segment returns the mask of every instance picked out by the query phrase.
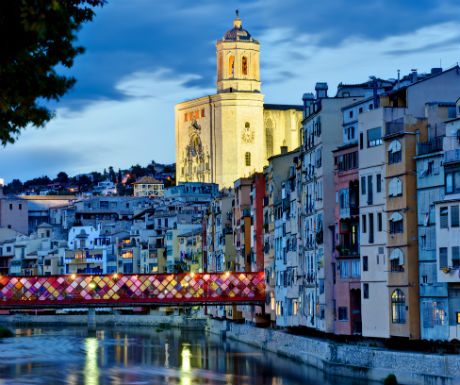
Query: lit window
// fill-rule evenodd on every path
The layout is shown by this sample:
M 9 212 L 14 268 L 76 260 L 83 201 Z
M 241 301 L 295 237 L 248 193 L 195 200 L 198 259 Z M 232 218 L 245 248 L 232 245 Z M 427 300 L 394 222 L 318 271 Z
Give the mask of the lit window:
M 247 75 L 247 67 L 248 69 L 247 62 L 247 58 L 244 56 L 243 55 L 242 62 L 242 71 L 243 75 Z
M 233 76 L 234 74 L 234 57 L 231 55 L 229 58 L 229 76 Z
M 404 324 L 405 322 L 405 296 L 403 292 L 399 289 L 396 289 L 392 294 L 392 322 L 395 323 L 400 324 Z

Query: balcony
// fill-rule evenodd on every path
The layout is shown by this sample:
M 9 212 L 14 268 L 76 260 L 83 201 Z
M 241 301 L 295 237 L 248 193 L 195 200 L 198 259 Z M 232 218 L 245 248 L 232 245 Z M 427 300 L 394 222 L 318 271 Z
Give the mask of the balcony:
M 443 137 L 435 137 L 426 142 L 420 143 L 417 144 L 417 155 L 422 155 L 431 153 L 444 150 L 443 149 Z
M 460 162 L 460 149 L 456 149 L 454 150 L 446 151 L 444 155 L 444 164 L 455 163 Z
M 385 126 L 385 136 L 389 136 L 397 134 L 404 132 L 404 122 L 392 121 L 394 122 L 387 122 Z

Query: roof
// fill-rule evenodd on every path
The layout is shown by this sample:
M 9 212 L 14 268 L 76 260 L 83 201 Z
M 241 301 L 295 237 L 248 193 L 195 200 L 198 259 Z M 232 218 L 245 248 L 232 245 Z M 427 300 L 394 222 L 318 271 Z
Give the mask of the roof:
M 294 109 L 300 111 L 304 110 L 302 105 L 294 105 L 274 104 L 264 104 L 263 107 L 267 110 L 289 110 Z
M 53 226 L 45 222 L 41 223 L 41 224 L 36 227 L 38 228 L 53 228 Z
M 236 11 L 236 18 L 235 18 L 233 23 L 233 27 L 231 30 L 227 31 L 222 40 L 223 41 L 245 41 L 256 42 L 252 37 L 248 31 L 242 28 L 242 25 L 241 20 L 238 15 L 238 11 Z
M 150 176 L 143 176 L 135 182 L 132 184 L 163 184 L 162 182 Z

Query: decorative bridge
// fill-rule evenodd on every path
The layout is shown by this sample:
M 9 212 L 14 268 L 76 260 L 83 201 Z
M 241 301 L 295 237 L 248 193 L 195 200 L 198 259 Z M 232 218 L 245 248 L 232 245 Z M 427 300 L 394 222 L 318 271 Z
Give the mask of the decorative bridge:
M 265 299 L 265 285 L 263 272 L 248 273 L 234 272 L 220 273 L 149 274 L 76 275 L 48 276 L 0 276 L 0 309 L 66 307 L 113 307 L 135 305 L 143 305 L 162 306 L 173 305 L 178 306 L 232 304 L 261 304 Z

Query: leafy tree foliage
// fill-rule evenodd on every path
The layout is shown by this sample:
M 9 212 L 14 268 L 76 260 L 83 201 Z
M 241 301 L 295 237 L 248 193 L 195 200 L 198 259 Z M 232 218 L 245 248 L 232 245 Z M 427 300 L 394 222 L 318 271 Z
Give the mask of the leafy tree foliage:
M 57 179 L 56 177 L 55 182 L 62 183 L 68 183 L 69 179 L 67 173 L 66 173 L 62 171 L 57 174 Z
M 58 100 L 75 84 L 75 78 L 57 74 L 56 67 L 61 66 L 70 68 L 76 55 L 80 54 L 84 51 L 83 47 L 75 45 L 77 32 L 84 22 L 91 21 L 94 16 L 93 8 L 104 4 L 105 0 L 6 0 L 0 2 L 0 38 L 0 142 L 4 145 L 14 142 L 22 129 L 31 124 L 37 127 L 42 126 L 53 117 L 53 113 L 42 103 L 47 100 Z

